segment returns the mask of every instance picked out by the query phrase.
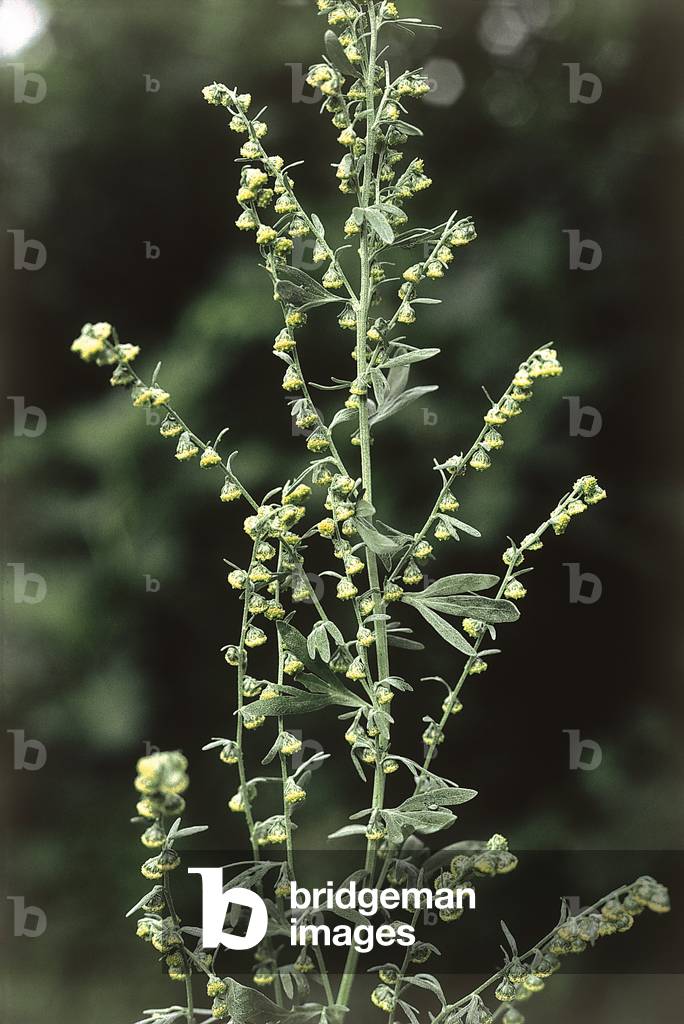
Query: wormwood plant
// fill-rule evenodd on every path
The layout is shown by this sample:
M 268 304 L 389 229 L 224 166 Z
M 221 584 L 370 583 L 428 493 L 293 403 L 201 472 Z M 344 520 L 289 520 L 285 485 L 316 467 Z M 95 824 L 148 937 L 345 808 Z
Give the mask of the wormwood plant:
M 202 949 L 200 930 L 182 925 L 171 893 L 170 874 L 180 863 L 176 842 L 205 828 L 180 828 L 188 779 L 186 758 L 178 751 L 152 755 L 137 762 L 137 820 L 146 825 L 141 842 L 154 852 L 142 866 L 143 877 L 157 883 L 129 913 L 140 913 L 136 932 L 161 954 L 172 980 L 185 981 L 185 1004 L 146 1011 L 145 1020 L 167 1023 L 210 1015 L 237 1024 L 316 1021 L 337 1024 L 349 1009 L 360 955 L 352 945 L 337 988 L 326 966 L 324 951 L 315 944 L 296 952 L 289 943 L 289 883 L 296 878 L 296 818 L 302 814 L 313 769 L 329 755 L 319 753 L 303 763 L 292 762 L 302 745 L 294 726 L 301 716 L 326 709 L 344 722 L 353 766 L 370 788 L 366 806 L 330 838 L 363 837 L 366 855 L 354 878 L 368 885 L 451 888 L 514 869 L 518 861 L 500 834 L 485 842 L 461 841 L 430 854 L 422 838 L 449 829 L 456 820 L 452 808 L 477 795 L 432 771 L 435 752 L 446 739 L 466 682 L 490 669 L 497 626 L 517 621 L 533 554 L 606 495 L 593 475 L 580 478 L 531 532 L 505 546 L 501 576 L 487 572 L 443 575 L 425 587 L 425 566 L 436 576 L 442 563 L 435 549 L 478 530 L 457 518 L 459 481 L 470 470 L 485 472 L 504 443 L 504 431 L 532 398 L 535 385 L 562 372 L 555 349 L 543 345 L 520 364 L 503 394 L 485 411 L 483 427 L 468 450 L 436 463 L 436 497 L 422 525 L 411 536 L 387 524 L 373 488 L 374 429 L 433 388 L 408 385 L 413 365 L 435 357 L 439 350 L 410 343 L 408 334 L 422 305 L 439 301 L 422 291 L 447 273 L 462 247 L 477 238 L 473 220 L 452 214 L 436 227 L 407 227 L 413 196 L 432 185 L 420 157 L 407 154 L 421 133 L 408 119 L 408 103 L 429 89 L 419 70 L 393 75 L 386 59 L 385 26 L 416 30 L 420 19 L 400 17 L 392 0 L 318 0 L 319 13 L 328 19 L 324 59 L 309 70 L 308 84 L 319 89 L 343 150 L 335 174 L 351 205 L 342 246 L 333 247 L 318 216 L 305 210 L 296 193 L 291 164 L 266 149 L 267 125 L 247 94 L 217 83 L 204 88 L 204 99 L 228 112 L 230 129 L 241 137 L 238 229 L 253 234 L 283 320 L 272 351 L 285 364 L 282 386 L 311 458 L 298 476 L 257 499 L 220 451 L 224 429 L 212 443 L 202 440 L 182 418 L 155 372 L 148 384 L 132 367 L 139 347 L 121 341 L 110 323 L 86 324 L 71 348 L 85 360 L 112 367 L 111 385 L 128 389 L 134 405 L 165 409 L 160 435 L 176 441 L 175 458 L 220 474 L 220 500 L 248 509 L 243 525 L 252 549 L 246 565 L 231 564 L 228 582 L 242 602 L 240 635 L 224 649 L 234 690 L 236 715 L 225 723 L 229 735 L 207 743 L 238 776 L 229 809 L 244 817 L 252 857 L 227 884 L 257 890 L 269 905 L 269 931 L 255 954 L 253 987 L 218 975 L 216 955 Z M 600 937 L 628 930 L 642 909 L 668 910 L 667 890 L 650 877 L 620 887 L 574 916 L 564 903 L 559 923 L 529 951 L 521 953 L 506 926 L 504 963 L 474 990 L 451 1001 L 438 979 L 420 969 L 439 950 L 421 939 L 394 962 L 372 966 L 380 977 L 371 1002 L 387 1015 L 387 1024 L 420 1022 L 417 996 L 435 1001 L 431 1024 L 522 1024 L 519 1004 L 543 988 L 566 954 L 581 952 Z M 410 634 L 417 614 L 437 637 L 455 650 L 451 679 L 422 678 L 445 689 L 433 713 L 423 718 L 422 755 L 402 756 L 392 745 L 393 708 L 410 700 L 411 685 L 390 666 L 391 649 L 424 650 Z M 353 369 L 323 389 L 344 400 L 325 420 L 317 410 L 302 362 L 309 310 L 332 306 L 340 329 L 349 333 Z M 308 553 L 326 543 L 337 567 L 324 575 L 336 581 L 321 602 L 306 571 Z M 292 263 L 296 239 L 309 239 L 320 276 L 309 275 Z M 195 1008 L 192 975 L 202 971 L 212 1008 Z M 274 774 L 254 775 L 253 763 L 270 746 L 261 763 Z M 248 742 L 258 728 L 270 734 L 266 745 Z M 274 657 L 268 669 L 257 651 L 269 645 Z M 459 910 L 441 910 L 443 921 L 457 920 Z M 264 856 L 264 848 L 284 849 L 282 856 Z M 305 910 L 295 915 L 300 925 L 311 920 Z M 330 370 L 342 374 L 336 354 Z M 419 903 L 410 922 L 420 923 Z

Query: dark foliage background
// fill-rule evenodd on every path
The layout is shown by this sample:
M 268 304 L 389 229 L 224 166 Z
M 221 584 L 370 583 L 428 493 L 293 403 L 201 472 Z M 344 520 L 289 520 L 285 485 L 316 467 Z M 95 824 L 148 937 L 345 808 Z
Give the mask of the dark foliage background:
M 218 647 L 236 637 L 238 606 L 226 589 L 223 556 L 239 561 L 245 550 L 240 510 L 217 503 L 214 477 L 175 464 L 167 444 L 107 385 L 105 373 L 78 364 L 67 348 L 83 320 L 109 319 L 142 348 L 144 369 L 163 359 L 163 380 L 198 433 L 212 436 L 227 423 L 249 488 L 264 492 L 300 464 L 304 451 L 278 398 L 282 368 L 269 354 L 279 318 L 250 240 L 234 232 L 235 144 L 220 114 L 203 104 L 199 89 L 216 78 L 252 91 L 256 104 L 268 103 L 272 150 L 307 163 L 296 175 L 300 192 L 327 223 L 341 224 L 349 210 L 327 166 L 338 154 L 331 127 L 299 96 L 298 69 L 317 59 L 323 26 L 307 1 L 62 2 L 41 7 L 46 24 L 27 49 L 4 56 L 44 75 L 48 92 L 42 104 L 13 103 L 13 68 L 3 67 L 5 391 L 45 410 L 48 427 L 41 437 L 15 436 L 9 400 L 4 450 L 4 682 L 7 725 L 45 743 L 49 760 L 42 772 L 12 772 L 12 735 L 6 737 L 6 891 L 46 910 L 49 928 L 41 938 L 10 938 L 6 1019 L 117 1022 L 178 998 L 121 915 L 143 892 L 132 812 L 132 767 L 147 743 L 184 749 L 192 761 L 189 817 L 212 825 L 212 846 L 230 848 L 241 841 L 241 822 L 227 812 L 233 773 L 199 748 L 209 736 L 228 732 L 233 698 Z M 680 504 L 679 435 L 681 298 L 683 9 L 678 0 L 456 0 L 415 4 L 403 0 L 403 11 L 443 24 L 444 31 L 397 37 L 398 60 L 431 68 L 438 87 L 415 114 L 427 137 L 419 145 L 436 186 L 413 207 L 420 223 L 440 220 L 455 206 L 476 218 L 480 235 L 438 289 L 444 305 L 424 308 L 412 341 L 441 346 L 442 356 L 415 375 L 441 390 L 377 432 L 378 500 L 384 520 L 411 530 L 431 505 L 435 482 L 430 462 L 468 447 L 484 407 L 481 385 L 498 394 L 521 359 L 542 342 L 557 341 L 567 374 L 545 385 L 507 434 L 506 449 L 485 479 L 469 479 L 460 492 L 464 517 L 480 526 L 484 539 L 440 550 L 439 571 L 495 567 L 507 533 L 518 536 L 535 526 L 578 474 L 596 472 L 611 498 L 540 553 L 520 625 L 500 631 L 504 654 L 483 679 L 473 682 L 438 767 L 481 794 L 462 809 L 456 839 L 504 832 L 518 850 L 644 850 L 637 872 L 661 869 L 682 903 L 678 858 L 657 853 L 681 848 Z M 629 975 L 557 978 L 530 1008 L 530 1018 L 628 1024 L 672 1016 L 684 992 L 671 958 L 681 934 L 675 914 L 614 940 L 629 949 Z M 335 728 L 313 717 L 305 732 L 337 755 L 319 774 L 301 820 L 298 842 L 309 849 L 366 800 Z M 347 372 L 348 337 L 314 316 L 301 345 L 311 379 Z M 555 922 L 556 904 L 525 906 L 536 880 L 528 874 L 507 922 L 526 945 Z M 406 752 L 419 750 L 420 716 L 435 709 L 438 691 L 420 686 L 397 718 L 397 740 Z M 587 903 L 621 881 L 622 856 L 597 858 L 579 881 Z M 603 747 L 603 764 L 595 771 L 569 771 L 567 729 L 578 729 Z M 406 678 L 456 672 L 448 647 L 431 642 L 428 656 L 397 659 Z M 21 563 L 47 580 L 48 596 L 36 605 L 15 604 L 9 563 Z M 595 272 L 569 271 L 567 229 L 600 242 L 605 259 Z M 599 575 L 604 595 L 594 606 L 569 603 L 567 561 Z M 12 235 L 17 228 L 46 245 L 48 263 L 38 272 L 13 270 Z M 604 429 L 593 439 L 569 436 L 567 394 L 600 409 Z M 567 62 L 599 75 L 605 91 L 596 104 L 570 104 Z M 463 922 L 452 931 L 454 952 L 466 941 Z M 158 260 L 145 259 L 146 241 L 160 247 Z M 491 963 L 498 959 L 498 936 L 491 934 Z M 161 584 L 155 593 L 146 589 L 146 573 Z

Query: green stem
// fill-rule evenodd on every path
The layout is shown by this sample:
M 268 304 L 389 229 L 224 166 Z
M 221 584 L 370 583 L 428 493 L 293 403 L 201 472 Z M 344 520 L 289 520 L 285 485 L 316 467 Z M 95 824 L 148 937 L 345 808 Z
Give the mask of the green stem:
M 294 863 L 294 851 L 293 846 L 290 807 L 286 800 L 286 787 L 288 772 L 286 756 L 281 749 L 279 756 L 281 774 L 283 814 L 285 819 L 286 831 L 286 856 L 291 879 L 295 877 Z M 285 652 L 281 633 L 277 630 L 278 662 L 278 672 L 277 677 L 278 687 L 282 687 L 284 676 L 284 668 Z M 277 569 L 278 574 L 274 596 L 276 601 L 280 601 L 280 575 L 282 571 L 283 549 L 283 543 L 279 542 Z M 282 716 L 278 716 L 277 721 L 278 735 L 282 734 L 284 727 L 284 721 Z
M 369 53 L 366 80 L 366 99 L 368 112 L 365 154 L 362 185 L 359 199 L 362 209 L 368 205 L 374 183 L 373 170 L 376 134 L 374 102 L 374 93 L 378 38 L 378 31 L 375 11 L 372 4 L 369 9 Z M 367 336 L 371 291 L 370 227 L 365 221 L 362 228 L 359 250 L 361 277 L 359 303 L 357 314 L 356 345 L 358 374 L 363 381 L 368 367 Z M 361 453 L 362 484 L 366 499 L 372 504 L 373 498 L 371 443 L 367 396 L 360 397 L 359 416 L 359 433 Z M 375 624 L 378 679 L 386 678 L 389 674 L 389 661 L 386 622 L 379 619 Z M 371 550 L 366 549 L 369 582 L 374 599 L 375 613 L 379 615 L 383 612 L 377 557 Z
M 369 24 L 368 60 L 366 68 L 366 106 L 368 111 L 362 185 L 359 196 L 360 207 L 365 208 L 369 203 L 374 185 L 373 168 L 376 144 L 376 119 L 374 95 L 378 40 L 378 27 L 375 8 L 371 3 L 368 9 Z M 361 277 L 359 301 L 357 312 L 356 346 L 358 376 L 364 381 L 367 370 L 367 335 L 371 294 L 371 274 L 370 229 L 365 221 L 361 233 L 359 252 Z M 361 453 L 362 484 L 366 499 L 373 502 L 371 442 L 367 399 L 365 395 L 360 397 L 359 414 L 359 433 Z M 360 953 L 352 946 L 348 954 L 337 998 L 338 1004 L 348 1007 Z M 375 623 L 378 681 L 389 676 L 389 660 L 386 622 L 379 618 Z M 377 559 L 372 551 L 366 547 L 366 557 L 370 587 L 373 595 L 375 614 L 380 615 L 383 610 Z M 379 745 L 377 743 L 372 806 L 374 811 L 380 810 L 384 804 L 385 778 L 382 768 Z M 377 853 L 377 841 L 367 840 L 365 870 L 371 884 L 374 875 Z
M 330 980 L 324 960 L 322 952 L 318 945 L 314 945 L 313 948 L 316 959 L 318 963 L 320 979 L 323 986 L 329 1007 L 335 1004 L 335 999 Z
M 407 947 L 397 980 L 394 987 L 394 1003 L 391 1009 L 388 1017 L 387 1024 L 394 1024 L 397 1006 L 397 1002 L 402 990 L 402 984 L 406 976 L 406 972 L 411 961 L 411 957 L 412 947 Z M 421 912 L 420 904 L 419 903 L 414 912 L 411 923 L 412 927 L 416 928 Z
M 238 771 L 240 783 L 240 789 L 245 810 L 245 817 L 248 829 L 254 860 L 260 861 L 260 852 L 255 836 L 254 818 L 248 791 L 245 763 L 243 748 L 244 726 L 242 711 L 244 704 L 243 686 L 245 671 L 245 637 L 248 626 L 249 612 L 249 604 L 252 592 L 252 586 L 248 576 L 254 566 L 256 545 L 256 541 L 252 551 L 247 581 L 244 592 L 244 599 L 239 648 L 239 659 L 237 681 L 237 710 L 236 743 L 238 750 Z
M 164 896 L 169 913 L 175 928 L 180 932 L 181 921 L 174 904 L 170 881 L 169 872 L 165 872 L 163 878 L 163 884 Z M 194 1000 L 192 986 L 192 975 L 191 971 L 185 978 L 186 1002 L 186 1011 L 185 1015 L 187 1024 L 193 1024 L 194 1018 Z M 184 954 L 191 959 L 191 955 L 183 943 L 183 948 Z M 165 818 L 162 816 L 161 824 L 166 832 L 166 825 Z

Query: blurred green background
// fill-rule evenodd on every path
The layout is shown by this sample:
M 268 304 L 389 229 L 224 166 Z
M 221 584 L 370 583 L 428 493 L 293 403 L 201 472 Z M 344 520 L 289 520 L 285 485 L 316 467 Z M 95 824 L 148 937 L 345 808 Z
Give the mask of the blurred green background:
M 6 726 L 43 742 L 49 759 L 41 772 L 13 771 L 13 734 L 6 735 L 6 891 L 46 910 L 49 926 L 41 938 L 12 937 L 12 903 L 3 912 L 11 977 L 5 989 L 6 1020 L 124 1022 L 180 998 L 121 915 L 142 894 L 131 787 L 133 763 L 151 745 L 183 748 L 192 761 L 188 818 L 211 825 L 211 847 L 241 844 L 241 823 L 226 812 L 233 772 L 199 749 L 209 736 L 229 733 L 233 696 L 219 648 L 236 637 L 239 608 L 226 586 L 223 556 L 239 561 L 246 552 L 241 509 L 218 504 L 215 477 L 175 464 L 168 445 L 121 394 L 111 394 L 105 372 L 79 364 L 67 349 L 83 321 L 106 319 L 144 350 L 137 368 L 146 374 L 163 358 L 162 381 L 200 437 L 228 426 L 246 484 L 261 494 L 301 466 L 306 453 L 280 398 L 281 365 L 269 354 L 279 315 L 250 239 L 233 230 L 236 138 L 199 94 L 214 79 L 253 92 L 256 106 L 267 103 L 271 150 L 306 163 L 296 174 L 299 193 L 338 237 L 349 206 L 334 182 L 335 133 L 301 90 L 301 71 L 319 57 L 323 25 L 309 0 L 6 2 L 2 4 L 4 392 L 44 411 L 48 429 L 34 438 L 17 431 L 16 401 L 4 401 L 4 685 Z M 413 204 L 414 223 L 438 223 L 455 207 L 475 217 L 480 236 L 435 291 L 445 304 L 424 308 L 410 341 L 442 347 L 440 359 L 420 367 L 414 379 L 441 389 L 377 430 L 377 500 L 383 520 L 412 531 L 432 504 L 436 480 L 430 464 L 470 446 L 484 407 L 481 385 L 499 395 L 519 361 L 541 343 L 556 342 L 567 373 L 539 386 L 533 402 L 512 426 L 492 472 L 461 487 L 462 515 L 482 529 L 483 540 L 442 547 L 434 572 L 495 569 L 507 534 L 519 537 L 538 524 L 578 474 L 596 472 L 611 498 L 539 553 L 520 624 L 500 630 L 504 655 L 465 694 L 466 708 L 437 767 L 481 794 L 462 811 L 454 839 L 506 833 L 515 849 L 645 850 L 639 871 L 657 871 L 659 852 L 682 847 L 681 626 L 676 612 L 681 570 L 680 365 L 684 9 L 679 0 L 458 0 L 403 4 L 402 12 L 442 24 L 443 32 L 392 33 L 394 67 L 425 65 L 436 86 L 414 113 L 426 136 L 417 146 L 436 185 Z M 529 1018 L 633 1024 L 671 1017 L 684 993 L 680 976 L 653 976 L 679 934 L 675 921 L 658 921 L 615 940 L 642 951 L 650 974 L 556 978 Z M 313 716 L 302 728 L 337 756 L 316 776 L 297 840 L 310 849 L 366 801 L 336 728 Z M 321 313 L 302 335 L 301 353 L 310 379 L 349 375 L 348 339 Z M 420 687 L 397 713 L 397 742 L 406 754 L 419 753 L 421 715 L 436 711 L 438 692 Z M 448 646 L 431 642 L 426 656 L 406 655 L 395 666 L 408 679 L 456 672 Z M 569 771 L 567 728 L 600 743 L 604 760 L 596 771 Z M 604 594 L 596 604 L 570 603 L 567 566 L 571 561 L 600 577 Z M 570 436 L 566 395 L 599 409 L 604 428 L 593 438 Z M 596 271 L 569 270 L 568 230 L 600 243 L 604 261 Z M 570 103 L 568 63 L 600 77 L 604 93 L 596 103 Z M 15 603 L 15 571 L 12 562 L 45 578 L 48 596 L 37 604 Z M 43 244 L 48 258 L 40 271 L 14 269 L 14 231 Z M 581 896 L 588 903 L 622 880 L 618 854 L 585 880 Z M 507 922 L 531 940 L 555 922 L 556 904 L 532 921 L 520 898 L 518 919 Z M 22 74 L 36 71 L 47 88 L 42 102 L 19 102 Z M 258 752 L 269 746 L 265 730 L 253 740 Z M 671 857 L 665 882 L 678 889 Z

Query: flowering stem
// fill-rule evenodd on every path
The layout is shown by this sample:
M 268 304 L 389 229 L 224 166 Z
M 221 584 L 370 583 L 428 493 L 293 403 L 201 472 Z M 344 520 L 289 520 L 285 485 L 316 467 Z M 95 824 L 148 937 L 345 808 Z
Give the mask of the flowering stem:
M 415 297 L 417 290 L 417 286 L 411 282 L 406 282 L 406 289 L 405 298 L 400 301 L 394 313 L 384 329 L 385 336 L 389 336 L 392 330 L 396 327 L 401 310 L 405 302 L 409 302 Z M 436 255 L 440 248 L 445 245 L 449 235 L 457 216 L 456 210 L 449 218 L 443 231 L 430 253 L 423 262 L 427 263 L 436 258 Z M 383 348 L 380 345 L 373 355 L 370 361 L 370 367 L 372 368 L 377 365 L 382 357 L 385 353 Z
M 291 818 L 289 805 L 286 798 L 286 787 L 288 775 L 286 756 L 280 749 L 279 758 L 281 772 L 283 812 L 286 830 L 286 856 L 291 878 L 295 877 Z M 281 632 L 277 630 L 278 663 L 277 678 L 278 690 L 283 685 L 285 653 Z M 282 571 L 283 551 L 283 545 L 280 541 L 278 553 L 277 573 L 274 597 L 276 602 L 280 602 L 280 575 Z M 282 716 L 278 716 L 277 721 L 278 735 L 281 735 L 284 729 L 284 721 Z
M 412 946 L 406 949 L 404 957 L 394 988 L 394 997 L 387 1021 L 387 1024 L 394 1024 L 398 1000 L 402 990 L 401 986 L 405 978 L 408 967 L 411 961 Z M 412 917 L 411 926 L 415 929 L 419 919 L 421 910 L 419 902 Z
M 319 244 L 325 248 L 329 260 L 336 258 L 334 253 L 315 221 L 302 206 L 288 180 L 287 170 L 285 169 L 276 176 L 285 193 L 296 207 L 297 213 L 306 223 L 311 233 Z M 251 143 L 258 148 L 260 160 L 267 164 L 270 158 L 255 129 L 252 121 L 237 104 L 237 98 L 235 92 L 231 92 L 231 98 L 235 105 L 230 108 L 233 115 L 241 120 L 248 133 Z M 356 301 L 356 296 L 344 272 L 339 268 L 342 279 L 351 301 Z
M 446 478 L 435 502 L 422 528 L 415 536 L 412 544 L 399 561 L 388 577 L 388 583 L 394 581 L 400 574 L 411 557 L 413 552 L 418 544 L 425 539 L 435 519 L 439 513 L 440 505 L 449 492 L 456 478 L 464 475 L 470 459 L 479 448 L 490 426 L 485 423 L 467 453 L 459 458 L 456 466 Z M 497 404 L 499 406 L 509 397 L 514 387 L 512 381 L 500 398 Z M 542 349 L 538 349 L 528 358 L 531 360 Z
M 254 819 L 248 790 L 243 745 L 244 727 L 242 711 L 244 704 L 243 684 L 244 680 L 246 655 L 245 644 L 245 638 L 248 626 L 249 612 L 249 606 L 252 590 L 249 574 L 253 568 L 255 563 L 256 541 L 254 542 L 244 593 L 244 601 L 239 646 L 237 680 L 237 713 L 236 740 L 240 789 L 254 860 L 260 861 L 260 851 L 256 841 Z
M 375 8 L 372 3 L 368 9 L 369 26 L 368 39 L 368 60 L 366 70 L 366 105 L 367 109 L 366 142 L 362 184 L 359 196 L 361 209 L 368 205 L 374 183 L 373 174 L 376 134 L 374 94 L 378 39 L 378 28 Z M 362 228 L 359 249 L 361 276 L 359 303 L 357 311 L 356 346 L 358 374 L 363 382 L 367 371 L 367 334 L 371 293 L 371 264 L 369 238 L 370 228 L 365 220 Z M 359 407 L 359 433 L 361 452 L 362 483 L 366 499 L 372 504 L 372 467 L 371 444 L 367 396 L 361 395 Z M 375 622 L 377 667 L 379 681 L 389 676 L 389 660 L 386 621 L 379 617 Z M 348 1006 L 359 956 L 358 951 L 352 946 L 347 957 L 337 1000 L 340 1005 Z M 375 615 L 381 615 L 383 610 L 377 559 L 375 554 L 366 546 L 366 557 L 370 587 L 373 595 Z M 372 807 L 374 812 L 381 809 L 384 802 L 385 776 L 378 756 L 375 765 Z M 377 842 L 369 839 L 366 847 L 365 870 L 371 883 L 374 874 L 377 852 Z
M 472 645 L 476 653 L 467 659 L 457 684 L 451 692 L 438 727 L 438 737 L 442 736 L 456 700 L 468 676 L 483 642 L 485 634 L 483 634 L 474 641 Z M 548 518 L 531 534 L 525 539 L 527 548 L 541 538 L 551 525 L 553 519 L 558 513 L 563 511 L 569 503 L 577 498 L 581 492 L 581 487 L 576 485 L 571 492 L 562 499 Z M 497 601 L 502 598 L 516 568 L 514 558 L 507 567 L 496 594 Z M 430 747 L 425 757 L 420 778 L 424 777 L 436 753 L 437 743 L 433 743 Z
M 167 871 L 163 877 L 163 883 L 164 897 L 169 913 L 174 925 L 174 929 L 180 934 L 181 921 L 175 908 L 171 888 L 170 875 Z M 193 1024 L 194 1016 L 194 1002 L 192 986 L 192 976 L 191 972 L 185 975 L 186 1005 L 186 1020 L 187 1024 Z M 162 826 L 166 832 L 166 825 L 164 817 L 162 817 Z M 183 944 L 183 949 L 185 954 L 190 955 Z
M 433 1019 L 432 1024 L 442 1024 L 449 1015 L 460 1008 L 467 1005 L 474 996 L 479 995 L 501 979 L 508 969 L 506 964 L 505 966 L 472 991 L 455 1003 L 446 1005 L 437 1016 Z M 616 899 L 630 891 L 630 885 L 623 885 L 613 891 L 579 913 L 575 915 L 575 920 L 588 916 L 613 899 Z M 533 956 L 541 947 L 552 939 L 557 930 L 558 925 L 519 958 L 523 962 Z
M 173 417 L 190 436 L 197 446 L 203 451 L 210 446 L 202 441 L 190 428 L 179 414 L 169 403 L 165 401 L 160 407 Z M 229 467 L 227 463 L 223 461 L 217 464 L 235 483 L 242 495 L 255 511 L 258 507 L 258 503 Z M 145 386 L 145 382 L 128 362 L 126 367 L 134 383 L 139 386 Z M 109 341 L 105 341 L 105 347 L 116 355 L 119 342 L 116 330 L 112 327 L 112 334 L 115 342 L 113 346 Z
M 374 84 L 377 54 L 378 30 L 374 6 L 369 6 L 369 50 L 366 80 L 367 126 L 365 155 L 360 202 L 362 209 L 368 205 L 373 185 L 373 167 L 376 133 L 374 102 Z M 359 304 L 357 315 L 356 344 L 358 372 L 360 378 L 364 380 L 368 366 L 367 359 L 367 336 L 371 291 L 371 267 L 369 239 L 370 229 L 368 223 L 364 221 L 361 234 L 359 249 L 361 276 Z M 367 500 L 373 504 L 371 443 L 367 397 L 363 394 L 360 398 L 359 413 L 359 432 L 361 452 L 362 483 Z M 389 662 L 386 625 L 383 619 L 376 621 L 376 638 L 378 673 L 379 680 L 389 676 Z M 382 602 L 376 554 L 367 548 L 366 552 L 369 581 L 374 600 L 376 615 L 382 614 Z

